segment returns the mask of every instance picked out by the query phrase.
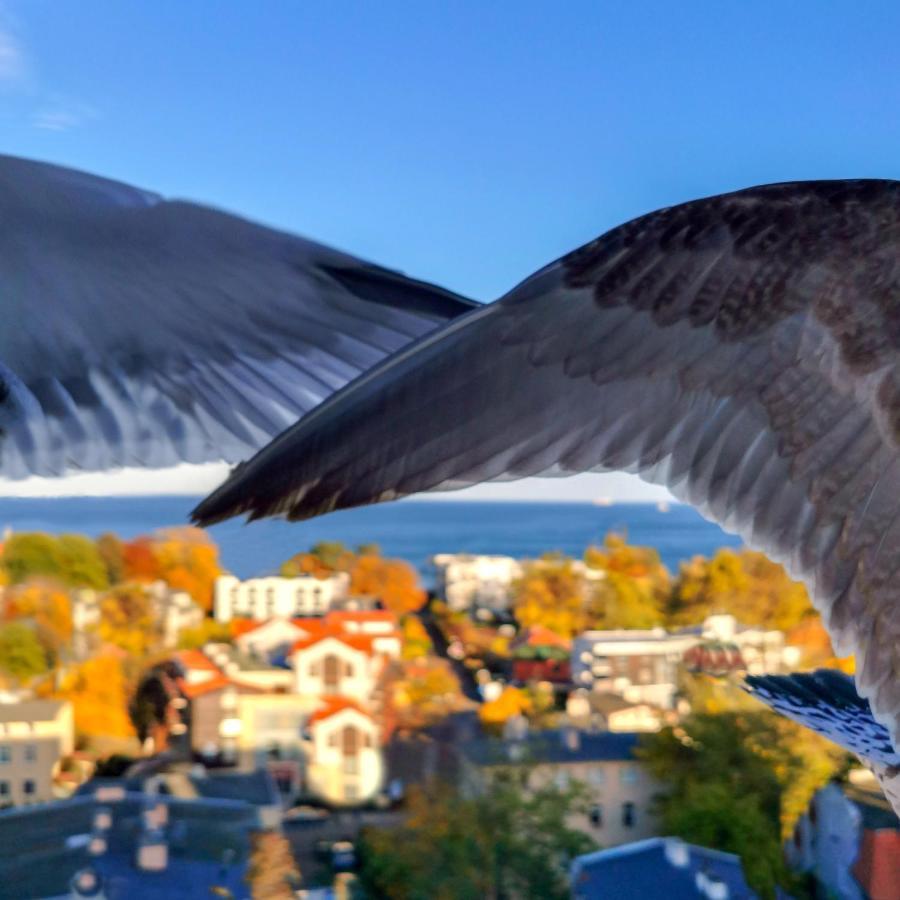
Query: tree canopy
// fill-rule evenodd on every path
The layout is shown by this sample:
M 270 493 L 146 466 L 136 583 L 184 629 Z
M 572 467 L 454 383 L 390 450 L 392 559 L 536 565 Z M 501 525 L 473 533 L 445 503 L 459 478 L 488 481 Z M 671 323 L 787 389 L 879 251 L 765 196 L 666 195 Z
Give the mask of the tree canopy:
M 375 895 L 396 900 L 455 900 L 460 897 L 535 900 L 562 900 L 568 896 L 567 863 L 575 856 L 596 848 L 589 837 L 565 824 L 568 813 L 578 801 L 577 787 L 564 792 L 550 786 L 527 792 L 511 779 L 494 778 L 482 794 L 467 798 L 446 787 L 411 790 L 405 824 L 392 828 L 367 829 L 363 832 L 361 879 L 364 887 Z

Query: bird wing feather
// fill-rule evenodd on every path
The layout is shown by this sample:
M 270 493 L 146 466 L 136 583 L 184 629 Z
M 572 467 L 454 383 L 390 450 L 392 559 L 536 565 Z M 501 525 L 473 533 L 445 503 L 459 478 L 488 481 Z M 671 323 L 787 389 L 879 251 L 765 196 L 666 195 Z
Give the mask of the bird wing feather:
M 194 514 L 203 524 L 238 514 L 301 519 L 336 509 L 495 479 L 622 469 L 664 486 L 804 579 L 840 653 L 857 654 L 857 686 L 900 747 L 900 452 L 900 184 L 883 180 L 776 184 L 668 208 L 623 225 L 535 274 L 495 304 L 472 312 L 398 353 L 342 390 L 235 472 Z
M 165 200 L 158 195 L 84 173 L 11 157 L 0 157 L 0 295 L 5 323 L 0 335 L 0 475 L 57 475 L 73 469 L 103 469 L 124 465 L 165 466 L 176 462 L 237 461 L 258 449 L 325 397 L 397 349 L 474 305 L 471 301 L 306 240 L 192 203 Z

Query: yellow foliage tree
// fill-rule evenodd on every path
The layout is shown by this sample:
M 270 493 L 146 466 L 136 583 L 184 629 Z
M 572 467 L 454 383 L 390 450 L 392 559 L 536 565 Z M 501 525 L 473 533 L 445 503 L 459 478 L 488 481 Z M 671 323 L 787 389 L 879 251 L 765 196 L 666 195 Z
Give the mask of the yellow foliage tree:
M 68 592 L 57 583 L 47 580 L 34 580 L 25 584 L 12 588 L 7 592 L 4 618 L 9 621 L 20 619 L 29 619 L 34 622 L 38 637 L 53 662 L 58 661 L 61 655 L 71 643 L 73 626 L 71 612 L 71 600 Z
M 675 625 L 694 624 L 713 613 L 732 613 L 742 624 L 763 626 L 788 631 L 814 612 L 804 585 L 790 579 L 782 568 L 757 551 L 721 549 L 710 559 L 696 557 L 682 564 L 672 597 L 670 609 L 670 622 Z
M 70 700 L 73 705 L 76 731 L 87 737 L 131 737 L 134 733 L 127 711 L 129 689 L 121 658 L 117 653 L 106 652 L 75 667 L 66 674 L 58 691 L 54 694 L 57 698 Z
M 571 560 L 553 560 L 547 559 L 527 566 L 521 578 L 512 586 L 514 616 L 523 628 L 540 624 L 565 637 L 569 637 L 583 630 L 587 626 L 589 593 L 584 579 L 574 571 Z
M 479 717 L 484 724 L 490 726 L 501 725 L 514 716 L 519 715 L 527 715 L 532 711 L 533 705 L 532 699 L 525 691 L 512 686 L 507 686 L 497 698 L 482 704 L 479 708 Z
M 154 617 L 152 601 L 144 588 L 137 584 L 117 586 L 104 595 L 100 604 L 100 620 L 98 628 L 99 635 L 104 642 L 110 643 L 124 650 L 132 657 L 144 657 L 159 647 L 161 637 L 159 626 Z

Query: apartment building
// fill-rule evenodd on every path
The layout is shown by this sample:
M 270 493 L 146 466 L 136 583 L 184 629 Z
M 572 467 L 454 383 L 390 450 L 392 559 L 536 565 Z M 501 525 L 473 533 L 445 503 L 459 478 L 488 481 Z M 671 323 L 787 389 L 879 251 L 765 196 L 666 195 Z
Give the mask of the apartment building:
M 0 703 L 0 808 L 47 801 L 54 798 L 54 777 L 58 770 L 62 757 L 72 753 L 74 746 L 73 706 L 67 701 L 43 700 L 24 700 L 19 702 Z
M 522 565 L 512 557 L 464 554 L 437 554 L 431 559 L 436 571 L 436 590 L 452 610 L 467 610 L 473 608 L 484 608 L 498 612 L 508 610 L 510 603 L 510 589 L 512 582 L 522 575 Z
M 228 622 L 236 618 L 267 620 L 277 617 L 288 618 L 324 615 L 337 603 L 346 597 L 349 589 L 349 575 L 345 573 L 336 573 L 322 580 L 309 575 L 294 578 L 270 577 L 256 578 L 243 581 L 231 575 L 220 576 L 216 580 L 214 588 L 214 607 L 216 621 Z

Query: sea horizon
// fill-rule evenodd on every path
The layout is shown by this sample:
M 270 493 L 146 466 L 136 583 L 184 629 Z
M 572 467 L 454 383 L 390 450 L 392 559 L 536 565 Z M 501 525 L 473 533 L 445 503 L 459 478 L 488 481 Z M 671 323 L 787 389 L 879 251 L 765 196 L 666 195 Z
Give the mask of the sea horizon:
M 239 519 L 218 524 L 207 530 L 219 547 L 223 567 L 241 578 L 276 573 L 282 561 L 320 541 L 339 541 L 350 547 L 376 543 L 386 556 L 407 560 L 430 583 L 430 558 L 438 553 L 477 553 L 533 558 L 549 551 L 579 557 L 589 545 L 599 544 L 609 532 L 624 534 L 631 543 L 654 547 L 670 570 L 676 572 L 680 562 L 698 554 L 709 556 L 722 546 L 741 546 L 741 540 L 704 519 L 688 505 L 619 501 L 604 505 L 581 501 L 435 499 L 416 497 L 397 502 L 336 512 L 311 520 L 296 523 L 270 519 L 248 524 Z M 190 512 L 203 495 L 169 494 L 163 495 L 8 498 L 0 500 L 0 530 L 43 531 L 57 534 L 77 532 L 95 537 L 107 530 L 127 539 L 168 527 L 188 525 Z

